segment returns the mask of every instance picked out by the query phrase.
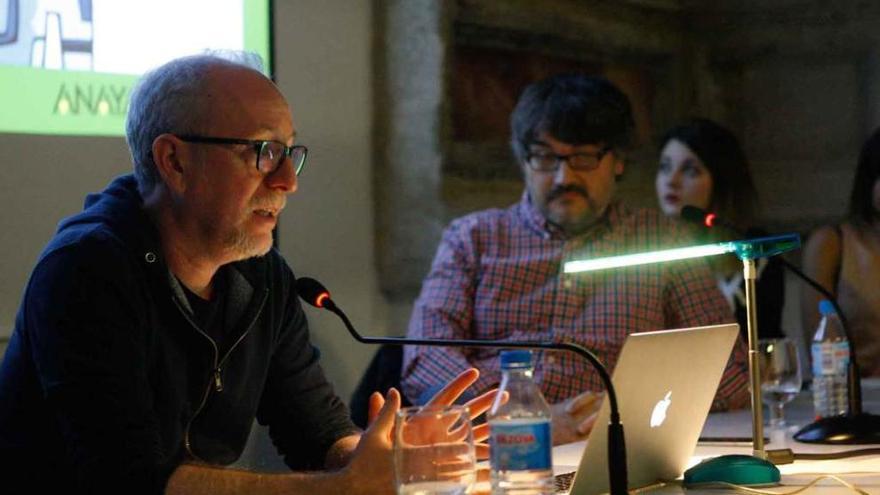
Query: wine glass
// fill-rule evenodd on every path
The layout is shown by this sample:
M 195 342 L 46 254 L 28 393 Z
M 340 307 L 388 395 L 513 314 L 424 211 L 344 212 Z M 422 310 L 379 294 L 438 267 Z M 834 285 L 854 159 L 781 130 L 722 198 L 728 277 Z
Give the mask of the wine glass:
M 758 342 L 758 356 L 760 369 L 762 398 L 769 408 L 769 427 L 774 428 L 780 428 L 786 425 L 784 418 L 784 405 L 794 399 L 801 390 L 802 382 L 802 372 L 797 350 L 795 343 L 786 337 L 781 339 L 763 339 Z
M 450 406 L 431 406 L 403 408 L 397 412 L 393 440 L 393 453 L 395 480 L 398 495 L 462 495 L 469 492 L 476 480 L 476 458 L 469 409 L 465 406 L 454 405 Z

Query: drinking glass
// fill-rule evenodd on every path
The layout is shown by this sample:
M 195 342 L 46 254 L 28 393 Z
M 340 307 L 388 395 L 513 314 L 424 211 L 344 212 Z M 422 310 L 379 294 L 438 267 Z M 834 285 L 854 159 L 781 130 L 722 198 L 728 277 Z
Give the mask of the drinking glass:
M 468 493 L 476 481 L 476 459 L 469 410 L 465 405 L 410 407 L 398 410 L 393 435 L 393 454 L 395 481 L 398 495 L 459 495 Z
M 802 376 L 801 367 L 795 343 L 791 339 L 785 338 L 781 339 L 763 339 L 758 342 L 758 355 L 761 378 L 761 389 L 763 401 L 769 406 L 769 427 L 774 428 L 779 428 L 786 425 L 784 418 L 784 405 L 796 397 L 802 387 Z

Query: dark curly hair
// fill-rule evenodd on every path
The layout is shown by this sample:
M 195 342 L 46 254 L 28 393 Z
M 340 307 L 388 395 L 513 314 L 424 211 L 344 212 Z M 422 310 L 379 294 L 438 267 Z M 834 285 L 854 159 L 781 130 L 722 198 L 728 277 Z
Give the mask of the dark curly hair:
M 604 78 L 577 74 L 559 74 L 529 85 L 522 93 L 511 116 L 511 146 L 514 154 L 520 163 L 526 161 L 529 145 L 535 141 L 541 133 L 546 133 L 558 140 L 572 145 L 603 144 L 620 150 L 630 146 L 634 128 L 634 122 L 629 100 L 618 88 Z

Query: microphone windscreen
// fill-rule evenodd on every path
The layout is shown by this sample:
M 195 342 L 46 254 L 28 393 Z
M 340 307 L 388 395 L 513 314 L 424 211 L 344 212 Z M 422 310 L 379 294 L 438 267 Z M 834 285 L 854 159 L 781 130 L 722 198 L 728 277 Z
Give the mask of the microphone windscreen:
M 323 305 L 323 301 L 329 298 L 329 291 L 318 281 L 312 278 L 306 277 L 296 279 L 295 287 L 298 294 L 303 300 L 311 305 L 321 308 Z
M 706 211 L 700 208 L 690 205 L 684 205 L 681 210 L 681 218 L 688 221 L 703 224 L 705 224 L 705 219 L 707 215 Z

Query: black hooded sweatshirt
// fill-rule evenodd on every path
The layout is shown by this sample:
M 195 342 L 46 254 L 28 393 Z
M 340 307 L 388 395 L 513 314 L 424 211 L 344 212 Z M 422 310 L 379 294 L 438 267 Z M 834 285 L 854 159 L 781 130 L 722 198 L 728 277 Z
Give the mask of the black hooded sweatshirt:
M 321 369 L 318 350 L 310 344 L 306 319 L 294 289 L 294 275 L 278 252 L 226 265 L 226 350 L 218 348 L 210 337 L 196 323 L 182 288 L 164 262 L 157 231 L 145 212 L 133 176 L 118 177 L 100 194 L 88 195 L 83 212 L 64 220 L 38 261 L 26 289 L 0 372 L 0 477 L 7 486 L 19 486 L 35 493 L 162 493 L 171 473 L 182 462 L 232 463 L 242 454 L 254 418 L 267 426 L 274 444 L 292 469 L 321 469 L 329 447 L 339 439 L 357 431 Z

